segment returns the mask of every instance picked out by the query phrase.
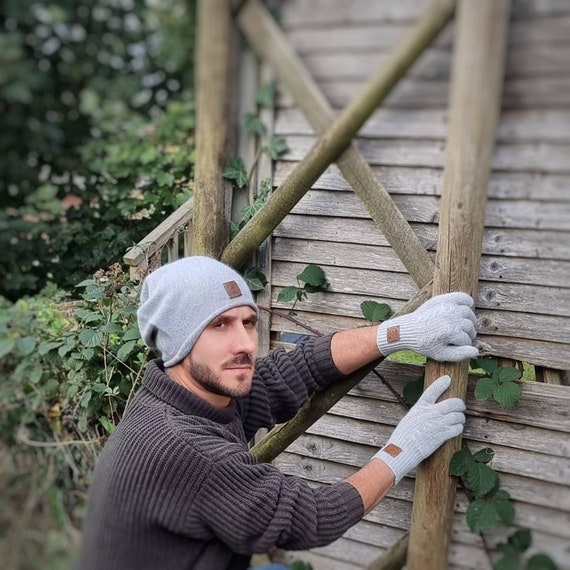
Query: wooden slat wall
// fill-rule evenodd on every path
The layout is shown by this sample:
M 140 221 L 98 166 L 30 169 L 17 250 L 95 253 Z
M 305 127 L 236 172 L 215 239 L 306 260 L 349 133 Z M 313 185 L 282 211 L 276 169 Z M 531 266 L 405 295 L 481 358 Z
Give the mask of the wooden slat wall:
M 552 368 L 570 369 L 570 43 L 570 4 L 565 0 L 513 0 L 506 82 L 489 191 L 477 303 L 480 338 L 484 351 Z M 415 284 L 336 167 L 332 165 L 275 231 L 272 243 L 271 305 L 276 308 L 290 308 L 277 302 L 277 294 L 310 262 L 323 267 L 332 286 L 328 292 L 311 295 L 296 307 L 296 318 L 325 333 L 363 323 L 359 303 L 369 299 L 389 303 L 395 312 L 418 291 Z M 562 570 L 570 570 L 570 388 L 526 383 L 522 405 L 513 412 L 473 400 L 471 382 L 465 435 L 473 451 L 490 445 L 497 452 L 492 466 L 500 472 L 504 487 L 512 494 L 517 510 L 516 525 L 533 529 L 534 550 L 550 553 Z M 357 145 L 430 254 L 435 255 L 443 168 L 452 30 L 449 26 L 360 131 Z M 288 0 L 281 5 L 281 26 L 334 108 L 346 106 L 397 41 L 426 10 L 432 0 Z M 385 440 L 405 411 L 375 377 L 368 377 L 275 461 L 285 471 L 305 478 L 313 485 L 340 481 L 362 466 Z M 332 546 L 292 555 L 312 563 L 315 570 L 348 570 L 365 567 L 409 529 L 414 477 L 407 477 L 380 506 Z M 278 187 L 316 140 L 309 124 L 284 91 L 279 93 L 274 132 L 287 138 L 290 151 L 275 164 L 274 187 Z M 464 514 L 468 501 L 458 492 L 449 563 L 451 569 L 491 569 L 481 538 L 467 529 Z M 400 392 L 404 383 L 421 375 L 417 368 L 385 362 L 382 371 Z M 287 319 L 273 316 L 272 331 L 307 333 Z M 492 547 L 503 539 L 505 532 L 487 536 Z
M 477 304 L 482 351 L 556 369 L 570 369 L 570 90 L 552 86 L 570 77 L 570 41 L 564 33 L 564 24 L 570 24 L 570 4 L 559 0 L 514 0 L 504 97 L 489 192 Z M 295 307 L 300 319 L 311 317 L 311 324 L 327 332 L 360 317 L 359 305 L 365 299 L 377 299 L 397 309 L 418 290 L 407 272 L 337 168 L 332 165 L 274 232 L 272 298 L 274 307 L 281 287 L 294 284 L 296 275 L 305 263 L 317 263 L 324 268 L 331 284 L 330 291 Z M 432 256 L 436 247 L 445 145 L 452 30 L 450 26 L 427 51 L 358 134 L 358 147 Z M 291 42 L 331 103 L 338 108 L 345 106 L 430 3 L 426 0 L 409 0 L 402 2 L 345 1 L 313 2 L 290 0 L 282 5 L 282 26 Z M 274 183 L 277 187 L 317 140 L 308 122 L 285 94 L 281 94 L 274 132 L 286 137 L 290 151 L 276 164 Z M 277 321 L 274 330 L 289 329 L 290 325 Z
M 500 473 L 502 485 L 510 493 L 516 508 L 515 526 L 529 528 L 533 531 L 533 552 L 547 552 L 556 562 L 561 570 L 570 569 L 570 391 L 567 387 L 524 382 L 522 404 L 515 410 L 506 410 L 493 403 L 476 401 L 473 396 L 475 378 L 470 378 L 467 405 L 469 411 L 464 437 L 473 451 L 490 446 L 496 453 L 491 466 Z M 386 440 L 406 410 L 374 375 L 370 375 L 274 461 L 285 472 L 303 477 L 313 484 L 332 483 L 344 479 L 365 463 Z M 387 548 L 409 528 L 414 479 L 410 476 L 405 478 L 371 514 L 333 545 L 297 556 L 314 564 L 316 569 L 363 567 Z M 468 502 L 462 492 L 458 490 L 449 560 L 450 568 L 491 569 L 480 536 L 470 533 L 464 515 Z M 383 362 L 379 370 L 395 389 L 401 392 L 405 383 L 422 376 L 422 367 Z M 491 547 L 504 540 L 510 532 L 503 528 L 485 537 Z

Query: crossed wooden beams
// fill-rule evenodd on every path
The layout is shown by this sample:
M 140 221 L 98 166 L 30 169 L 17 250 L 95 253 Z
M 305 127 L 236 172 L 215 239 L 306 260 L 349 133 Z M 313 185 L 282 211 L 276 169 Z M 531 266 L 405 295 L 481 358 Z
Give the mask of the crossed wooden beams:
M 438 246 L 435 265 L 404 218 L 363 157 L 351 142 L 364 123 L 451 18 L 455 9 L 455 0 L 435 0 L 432 7 L 410 32 L 352 103 L 337 116 L 267 11 L 259 0 L 238 3 L 237 23 L 249 42 L 271 66 L 279 81 L 285 86 L 319 136 L 318 141 L 258 213 L 223 251 L 222 261 L 239 268 L 273 231 L 332 162 L 336 162 L 344 176 L 376 222 L 421 290 L 399 313 L 408 312 L 432 295 L 452 291 L 464 291 L 476 295 L 488 182 L 500 105 L 507 40 L 509 0 L 460 0 L 456 25 L 449 112 L 450 116 L 443 184 Z M 460 437 L 446 444 L 418 469 L 407 560 L 409 570 L 439 570 L 446 567 L 455 488 L 455 482 L 448 474 L 449 459 L 460 448 Z M 376 363 L 312 397 L 289 423 L 271 432 L 251 450 L 263 461 L 271 461 L 350 390 L 374 367 Z M 454 381 L 446 396 L 466 397 L 468 363 L 449 364 L 430 362 L 426 366 L 425 385 L 429 384 L 442 374 L 450 374 Z M 374 562 L 371 569 L 402 567 L 405 555 L 405 542 L 400 541 L 390 557 Z M 195 243 L 201 244 L 197 253 L 213 253 L 197 225 L 202 218 L 195 214 Z M 208 200 L 201 188 L 195 197 L 196 211 L 200 209 L 200 199 Z M 215 0 L 221 10 L 227 0 Z

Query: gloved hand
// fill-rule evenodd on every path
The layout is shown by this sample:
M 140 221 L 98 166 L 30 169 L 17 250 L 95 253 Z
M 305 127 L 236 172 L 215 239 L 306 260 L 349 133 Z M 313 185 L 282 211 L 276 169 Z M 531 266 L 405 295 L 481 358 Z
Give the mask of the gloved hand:
M 461 434 L 465 423 L 465 403 L 459 398 L 451 398 L 435 403 L 441 395 L 451 384 L 451 378 L 445 374 L 433 382 L 424 392 L 417 402 L 402 419 L 397 426 L 385 446 L 372 457 L 382 460 L 395 474 L 395 485 L 411 470 L 436 450 L 446 441 Z
M 377 344 L 380 351 L 384 356 L 403 349 L 412 350 L 435 360 L 455 362 L 478 356 L 478 349 L 471 345 L 476 336 L 475 326 L 477 321 L 472 309 L 473 299 L 467 293 L 455 292 L 433 297 L 413 312 L 381 323 L 377 333 Z

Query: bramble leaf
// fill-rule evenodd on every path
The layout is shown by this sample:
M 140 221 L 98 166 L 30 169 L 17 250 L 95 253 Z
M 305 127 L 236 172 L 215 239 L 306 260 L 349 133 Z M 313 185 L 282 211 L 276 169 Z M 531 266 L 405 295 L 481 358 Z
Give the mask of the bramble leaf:
M 327 282 L 324 270 L 320 267 L 313 264 L 308 264 L 305 268 L 297 277 L 299 280 L 312 286 L 321 288 L 325 287 Z
M 476 400 L 481 401 L 489 399 L 493 395 L 493 391 L 497 383 L 493 378 L 482 377 L 478 380 L 476 384 L 475 391 L 475 396 Z
M 281 302 L 287 303 L 292 301 L 297 297 L 298 291 L 300 291 L 299 287 L 293 286 L 289 286 L 282 289 L 279 293 L 277 300 Z
M 367 320 L 372 323 L 377 323 L 385 320 L 389 317 L 391 313 L 391 309 L 389 305 L 384 303 L 379 303 L 375 301 L 368 300 L 362 302 L 360 306 L 362 313 Z
M 536 554 L 529 559 L 526 566 L 526 570 L 556 570 L 557 568 L 555 564 L 550 557 L 544 554 Z
M 462 476 L 466 474 L 468 470 L 469 465 L 473 462 L 473 457 L 470 451 L 466 446 L 454 454 L 450 462 L 450 474 L 457 476 Z
M 532 537 L 531 533 L 529 529 L 522 529 L 517 531 L 509 537 L 508 541 L 518 552 L 522 553 L 526 551 L 531 545 L 532 541 Z
M 517 406 L 520 400 L 522 391 L 521 386 L 514 382 L 509 381 L 509 382 L 500 383 L 494 387 L 493 394 L 494 399 L 500 404 L 505 407 L 513 407 Z
M 469 463 L 467 472 L 469 484 L 477 496 L 483 496 L 490 492 L 496 485 L 498 476 L 495 471 L 483 463 L 473 461 Z
M 473 458 L 478 462 L 483 463 L 487 463 L 489 462 L 493 459 L 494 455 L 494 450 L 490 448 L 485 448 L 473 454 Z
M 480 368 L 484 370 L 488 375 L 491 375 L 495 369 L 499 367 L 497 359 L 491 358 L 481 358 L 479 359 L 475 359 L 471 360 L 472 368 Z
M 472 532 L 482 532 L 489 529 L 499 522 L 499 516 L 495 507 L 494 503 L 488 501 L 484 499 L 477 499 L 469 504 L 466 513 L 466 519 L 469 527 Z
M 521 373 L 519 369 L 512 367 L 501 367 L 499 370 L 498 378 L 500 382 L 505 382 L 517 380 L 521 377 Z
M 411 406 L 415 404 L 422 394 L 423 392 L 424 382 L 423 378 L 419 378 L 419 379 L 411 381 L 406 384 L 403 389 L 403 397 L 406 403 Z

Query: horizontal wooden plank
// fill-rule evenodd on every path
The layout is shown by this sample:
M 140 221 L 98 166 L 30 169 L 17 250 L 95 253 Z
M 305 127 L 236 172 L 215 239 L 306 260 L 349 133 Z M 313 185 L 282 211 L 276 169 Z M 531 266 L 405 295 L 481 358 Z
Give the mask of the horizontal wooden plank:
M 303 62 L 309 72 L 317 82 L 322 81 L 352 80 L 365 81 L 379 70 L 390 57 L 393 50 L 389 49 L 356 53 L 333 51 L 324 51 L 308 54 L 303 57 Z M 561 44 L 530 45 L 511 47 L 507 54 L 505 73 L 506 79 L 524 76 L 547 76 L 555 74 L 568 74 L 570 70 L 570 42 Z M 407 73 L 408 78 L 449 80 L 453 50 L 429 47 L 422 54 Z
M 286 31 L 286 36 L 296 53 L 302 56 L 309 53 L 317 53 L 325 51 L 329 53 L 342 53 L 353 52 L 356 57 L 359 52 L 386 50 L 393 48 L 411 29 L 410 24 L 392 22 L 371 24 L 367 22 L 362 24 L 342 25 L 329 24 L 326 28 L 314 27 L 291 28 Z M 528 20 L 516 20 L 511 23 L 509 29 L 509 47 L 522 45 L 535 46 L 568 43 L 568 29 L 570 29 L 570 16 L 562 15 L 557 17 L 545 17 Z M 453 25 L 446 27 L 433 42 L 434 46 L 449 48 L 452 44 Z
M 565 238 L 570 230 L 570 203 L 556 202 L 536 202 L 525 200 L 507 201 L 488 199 L 484 226 L 491 228 L 504 228 L 556 230 L 566 232 Z M 291 211 L 294 214 L 310 215 L 311 214 L 348 217 L 370 218 L 369 214 L 357 196 L 351 192 L 335 192 L 316 190 L 310 190 Z M 408 222 L 438 223 L 440 215 L 440 198 L 433 196 L 411 196 L 393 195 L 393 200 Z
M 358 133 L 359 138 L 408 138 L 446 140 L 447 132 L 447 109 L 414 109 L 408 110 L 381 108 L 371 116 Z M 501 114 L 496 135 L 497 141 L 509 143 L 530 142 L 570 142 L 570 111 L 553 109 L 540 110 L 506 111 Z M 274 132 L 282 136 L 299 135 L 314 135 L 314 130 L 298 108 L 288 108 L 278 111 L 275 121 Z
M 495 282 L 479 281 L 476 306 L 481 309 L 493 309 L 517 312 L 561 316 L 570 317 L 570 305 L 569 301 L 570 289 L 558 287 L 545 287 Z M 317 300 L 331 293 L 337 293 L 376 296 L 403 300 L 407 301 L 417 293 L 417 287 L 406 273 L 386 273 L 358 268 L 347 269 L 342 267 L 328 266 L 325 272 L 330 285 L 326 292 L 313 294 L 311 298 Z M 282 287 L 296 284 L 296 277 L 311 260 L 307 259 L 304 263 L 297 263 L 274 261 L 272 271 L 272 285 Z
M 364 24 L 369 24 L 379 22 L 403 22 L 414 21 L 422 17 L 431 6 L 431 0 L 401 0 L 397 2 L 370 2 L 366 0 L 314 0 L 310 3 L 303 0 L 288 0 L 287 7 L 282 13 L 280 22 L 285 29 L 299 28 L 317 25 L 322 26 Z M 566 16 L 570 11 L 567 0 L 518 0 L 512 3 L 512 15 L 514 20 L 547 16 Z
M 388 242 L 373 220 L 357 218 L 337 218 L 325 216 L 299 215 L 288 215 L 274 231 L 274 236 L 279 237 L 328 241 L 336 243 L 352 243 L 379 246 L 387 246 Z M 482 252 L 487 255 L 514 256 L 544 259 L 570 260 L 570 232 L 565 233 L 553 231 L 486 228 L 483 235 Z M 438 238 L 438 229 L 435 225 L 412 223 L 411 226 L 422 244 L 428 251 L 435 251 Z
M 310 241 L 306 239 L 289 239 L 275 238 L 273 242 L 272 257 L 277 260 L 303 263 L 310 259 L 312 263 L 324 266 L 337 266 L 397 272 L 408 272 L 392 248 L 348 243 L 335 243 L 320 241 Z M 481 257 L 479 280 L 546 285 L 570 288 L 570 262 L 520 258 L 510 258 L 485 255 Z
M 476 343 L 479 348 L 481 356 L 494 356 L 518 360 L 539 366 L 561 370 L 570 370 L 570 345 L 563 343 L 518 338 L 518 339 L 479 334 Z M 331 333 L 355 326 L 362 326 L 364 320 L 348 317 L 306 312 L 297 306 L 295 308 L 297 323 L 304 323 L 313 329 L 326 333 Z M 295 324 L 283 316 L 275 315 L 272 320 L 271 329 L 276 332 L 283 332 L 301 334 L 308 334 L 307 329 L 299 324 Z M 280 305 L 286 315 L 292 306 Z
M 492 161 L 492 169 L 502 171 L 537 172 L 566 174 L 570 173 L 570 143 L 559 143 L 537 142 L 535 143 L 500 143 L 496 145 Z M 445 146 L 444 141 L 407 139 L 378 139 L 358 138 L 355 143 L 365 159 L 372 165 L 388 165 L 443 168 L 445 161 Z M 286 138 L 288 151 L 281 156 L 281 161 L 301 161 L 318 140 L 312 136 L 291 135 Z
M 569 108 L 568 93 L 570 89 L 570 77 L 513 78 L 505 82 L 502 99 L 502 109 L 543 109 L 554 108 L 565 109 Z M 444 81 L 403 78 L 394 88 L 383 102 L 383 106 L 402 108 L 441 108 L 447 106 L 449 86 L 448 82 Z M 363 87 L 363 81 L 320 81 L 319 87 L 331 105 L 336 109 L 343 109 L 359 94 Z M 279 107 L 292 107 L 293 103 L 289 96 L 280 91 L 276 102 Z
M 503 172 L 493 171 L 490 176 L 488 195 L 492 199 L 545 201 L 570 202 L 570 177 L 566 174 L 548 174 L 537 172 Z M 378 180 L 390 194 L 441 196 L 443 168 L 399 166 L 390 165 L 386 166 L 377 165 L 371 167 Z M 335 165 L 330 165 L 312 187 L 319 190 L 337 190 L 348 191 L 352 189 Z M 299 163 L 281 161 L 276 163 L 274 178 L 274 186 L 279 186 Z

